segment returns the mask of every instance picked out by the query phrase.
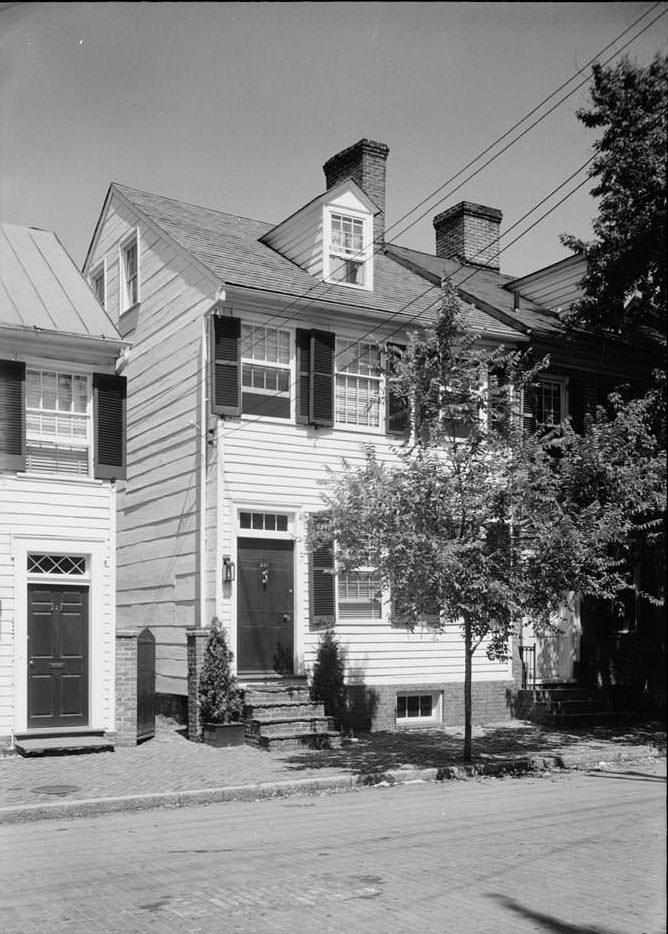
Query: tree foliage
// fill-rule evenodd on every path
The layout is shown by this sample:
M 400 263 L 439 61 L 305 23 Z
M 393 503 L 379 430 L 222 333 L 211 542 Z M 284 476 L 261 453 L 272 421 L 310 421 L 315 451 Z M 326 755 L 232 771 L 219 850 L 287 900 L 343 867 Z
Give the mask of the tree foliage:
M 334 718 L 337 728 L 341 726 L 345 712 L 346 691 L 344 673 L 344 662 L 340 646 L 332 630 L 327 628 L 320 636 L 311 684 L 310 694 L 312 701 L 319 701 L 323 703 L 326 715 Z
M 369 445 L 361 468 L 344 464 L 340 473 L 332 476 L 325 497 L 327 514 L 314 533 L 314 544 L 335 538 L 340 570 L 375 567 L 380 590 L 391 593 L 393 618 L 409 626 L 462 627 L 465 662 L 465 759 L 471 755 L 471 686 L 473 654 L 482 644 L 490 658 L 507 658 L 510 637 L 523 617 L 530 617 L 537 628 L 549 628 L 568 591 L 611 597 L 626 584 L 619 550 L 626 547 L 634 523 L 654 518 L 660 497 L 654 441 L 639 413 L 611 426 L 602 411 L 583 439 L 567 425 L 551 433 L 526 431 L 517 403 L 548 361 L 532 362 L 522 353 L 481 348 L 466 324 L 455 292 L 445 283 L 443 307 L 435 327 L 414 332 L 402 357 L 391 367 L 390 385 L 411 409 L 411 442 L 396 450 L 396 462 L 383 461 Z
M 627 332 L 640 322 L 658 325 L 665 332 L 667 246 L 666 241 L 666 179 L 668 124 L 668 56 L 657 56 L 647 67 L 635 66 L 627 59 L 612 67 L 594 66 L 590 108 L 578 110 L 578 117 L 585 126 L 601 132 L 594 144 L 596 155 L 589 172 L 596 183 L 591 193 L 599 199 L 598 214 L 593 223 L 594 238 L 590 243 L 565 234 L 561 241 L 575 252 L 586 256 L 588 268 L 583 283 L 584 295 L 572 310 L 571 321 L 578 325 Z
M 222 724 L 238 721 L 243 710 L 243 694 L 232 671 L 231 666 L 234 656 L 227 644 L 226 634 L 218 619 L 213 619 L 205 651 L 203 663 L 198 685 L 198 697 L 201 722 Z

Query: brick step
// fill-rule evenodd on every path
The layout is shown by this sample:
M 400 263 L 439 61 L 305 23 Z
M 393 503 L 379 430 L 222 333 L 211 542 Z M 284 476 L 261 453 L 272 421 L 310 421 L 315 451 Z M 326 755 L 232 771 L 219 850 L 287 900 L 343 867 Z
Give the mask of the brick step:
M 244 687 L 244 697 L 245 703 L 249 706 L 260 704 L 264 705 L 271 704 L 282 704 L 295 702 L 305 704 L 310 703 L 310 690 L 306 687 L 262 688 L 251 687 Z
M 72 735 L 62 736 L 46 735 L 15 738 L 15 749 L 23 757 L 90 753 L 110 751 L 114 751 L 114 743 L 103 734 L 96 732 L 88 735 Z
M 288 733 L 299 735 L 310 733 L 317 734 L 332 732 L 333 725 L 329 717 L 306 719 L 276 719 L 272 721 L 247 721 L 246 726 L 247 735 L 260 735 L 264 737 L 280 736 Z
M 265 736 L 258 736 L 253 739 L 247 739 L 247 743 L 270 751 L 289 751 L 303 749 L 337 749 L 341 747 L 341 734 L 336 732 L 327 733 L 281 734 L 269 737 Z
M 324 717 L 324 707 L 322 703 L 313 703 L 307 704 L 296 701 L 287 703 L 273 704 L 261 704 L 245 705 L 244 714 L 245 719 L 264 722 L 279 719 L 318 717 Z

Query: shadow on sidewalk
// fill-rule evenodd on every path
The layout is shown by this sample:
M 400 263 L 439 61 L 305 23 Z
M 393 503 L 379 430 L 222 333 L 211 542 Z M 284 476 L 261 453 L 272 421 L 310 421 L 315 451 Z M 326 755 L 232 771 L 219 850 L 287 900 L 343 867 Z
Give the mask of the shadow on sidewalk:
M 576 925 L 562 921 L 551 915 L 535 911 L 505 895 L 491 893 L 488 897 L 492 898 L 503 907 L 516 914 L 539 925 L 540 929 L 553 934 L 614 934 L 611 930 L 598 927 Z
M 355 742 L 347 743 L 339 750 L 302 751 L 280 755 L 287 768 L 297 771 L 335 768 L 359 774 L 379 772 L 403 767 L 428 768 L 461 762 L 463 753 L 463 729 L 367 733 L 358 736 Z M 524 721 L 513 721 L 508 724 L 499 724 L 473 729 L 473 757 L 475 761 L 493 762 L 500 760 L 581 752 L 605 758 L 619 747 L 652 746 L 665 750 L 667 737 L 662 723 L 643 723 L 618 729 L 607 727 L 565 731 L 545 730 L 538 725 Z

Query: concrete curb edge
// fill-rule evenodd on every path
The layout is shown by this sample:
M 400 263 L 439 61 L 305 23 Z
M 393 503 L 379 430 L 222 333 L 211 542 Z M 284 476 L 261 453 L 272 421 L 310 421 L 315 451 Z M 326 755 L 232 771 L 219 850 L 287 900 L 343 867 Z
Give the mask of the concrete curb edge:
M 0 808 L 0 825 L 48 819 L 61 819 L 158 808 L 172 809 L 230 801 L 252 801 L 275 797 L 316 794 L 322 792 L 357 790 L 421 782 L 438 782 L 556 770 L 585 770 L 598 767 L 602 762 L 632 761 L 643 758 L 658 758 L 666 756 L 666 750 L 655 747 L 646 747 L 631 754 L 608 755 L 604 760 L 600 756 L 534 756 L 505 760 L 419 769 L 403 768 L 365 774 L 307 778 L 246 785 L 198 789 L 176 792 L 165 792 L 12 806 Z

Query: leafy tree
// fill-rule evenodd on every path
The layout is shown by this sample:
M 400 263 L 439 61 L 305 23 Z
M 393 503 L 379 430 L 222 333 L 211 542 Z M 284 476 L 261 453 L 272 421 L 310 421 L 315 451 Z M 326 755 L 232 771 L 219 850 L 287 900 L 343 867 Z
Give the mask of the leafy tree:
M 602 132 L 594 144 L 596 156 L 589 173 L 597 182 L 591 193 L 599 199 L 598 214 L 593 224 L 594 239 L 589 243 L 565 234 L 562 238 L 564 245 L 587 258 L 588 269 L 583 282 L 584 295 L 572 310 L 571 321 L 577 325 L 628 332 L 635 324 L 660 322 L 659 327 L 665 331 L 667 246 L 666 241 L 666 179 L 668 124 L 668 56 L 657 56 L 647 67 L 635 66 L 627 59 L 612 67 L 593 66 L 592 107 L 578 110 L 577 116 L 586 127 Z
M 632 441 L 602 428 L 592 443 L 579 438 L 567 424 L 562 431 L 527 433 L 518 412 L 517 398 L 529 390 L 545 361 L 532 365 L 521 353 L 482 349 L 466 325 L 455 291 L 445 283 L 443 307 L 436 327 L 413 333 L 402 357 L 392 366 L 391 389 L 411 408 L 412 442 L 396 450 L 398 463 L 383 463 L 367 445 L 363 467 L 342 466 L 325 493 L 327 512 L 313 532 L 313 545 L 336 539 L 339 565 L 344 572 L 373 565 L 381 589 L 391 593 L 394 615 L 411 629 L 426 622 L 435 627 L 460 626 L 463 635 L 465 720 L 464 758 L 471 758 L 471 693 L 473 653 L 482 645 L 490 658 L 507 658 L 510 637 L 523 617 L 529 616 L 537 629 L 548 629 L 568 590 L 605 598 L 615 595 L 625 584 L 616 548 L 627 539 L 633 516 L 641 516 L 657 476 L 652 471 L 642 478 L 640 462 L 619 452 Z M 648 440 L 647 459 L 654 455 Z

